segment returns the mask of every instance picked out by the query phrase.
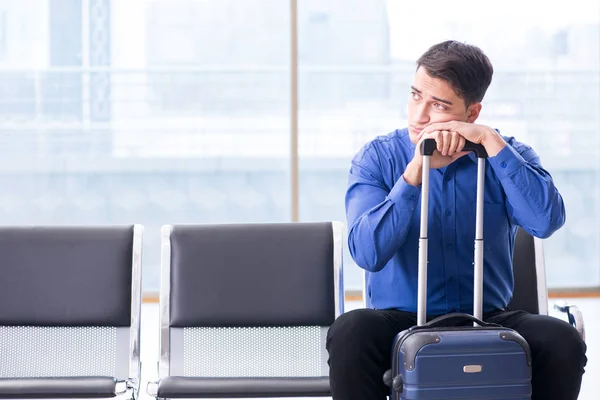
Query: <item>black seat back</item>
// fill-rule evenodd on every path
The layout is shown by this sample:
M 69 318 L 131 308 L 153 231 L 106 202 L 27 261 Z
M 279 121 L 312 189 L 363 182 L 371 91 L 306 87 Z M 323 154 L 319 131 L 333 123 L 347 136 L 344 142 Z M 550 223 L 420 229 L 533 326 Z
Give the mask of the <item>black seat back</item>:
M 538 272 L 537 268 L 543 268 L 543 265 L 538 266 L 537 263 L 541 261 L 536 259 L 535 244 L 534 237 L 521 228 L 519 228 L 515 239 L 513 258 L 514 284 L 514 292 L 513 297 L 508 306 L 509 310 L 523 310 L 533 314 L 539 314 L 540 310 L 539 304 L 538 281 Z

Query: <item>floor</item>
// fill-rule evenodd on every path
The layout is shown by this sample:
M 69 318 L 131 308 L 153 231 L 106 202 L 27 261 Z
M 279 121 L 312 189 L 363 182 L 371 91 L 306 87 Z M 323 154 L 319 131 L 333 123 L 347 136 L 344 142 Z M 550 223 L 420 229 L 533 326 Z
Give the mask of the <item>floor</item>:
M 579 400 L 598 400 L 600 391 L 600 299 L 564 299 L 569 303 L 578 305 L 583 312 L 586 325 L 586 340 L 588 347 L 588 363 L 583 381 Z M 159 309 L 157 304 L 148 303 L 142 306 L 142 352 L 141 356 L 142 362 L 142 389 L 141 398 L 147 400 L 151 397 L 146 394 L 147 382 L 157 379 L 157 370 L 159 329 L 158 316 Z M 360 307 L 360 303 L 349 303 L 345 306 L 347 310 Z M 551 315 L 558 316 L 552 309 Z

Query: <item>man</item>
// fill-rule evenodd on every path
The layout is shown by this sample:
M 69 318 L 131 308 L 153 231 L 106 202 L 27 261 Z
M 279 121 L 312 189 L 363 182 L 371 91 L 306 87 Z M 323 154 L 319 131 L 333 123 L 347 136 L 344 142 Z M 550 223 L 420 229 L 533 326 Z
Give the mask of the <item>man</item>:
M 532 352 L 533 400 L 575 400 L 578 396 L 586 359 L 586 347 L 574 328 L 558 318 L 505 309 L 512 296 L 513 280 L 511 255 L 514 238 L 518 225 L 536 237 L 547 238 L 565 223 L 565 214 L 563 201 L 549 173 L 543 169 L 538 156 L 533 149 L 486 126 L 475 124 L 482 107 L 481 102 L 491 82 L 493 69 L 488 58 L 479 48 L 453 41 L 447 41 L 431 47 L 418 61 L 408 105 L 408 128 L 377 138 L 364 146 L 352 161 L 346 198 L 349 249 L 355 262 L 366 271 L 366 297 L 372 308 L 354 310 L 340 316 L 329 330 L 327 339 L 332 393 L 335 400 L 380 400 L 390 393 L 382 378 L 391 363 L 391 345 L 396 334 L 416 324 L 418 251 L 422 162 L 417 144 L 425 138 L 435 138 L 438 150 L 431 158 L 429 218 L 428 319 L 452 312 L 473 313 L 473 253 L 477 162 L 474 154 L 461 151 L 466 140 L 483 145 L 487 151 L 484 223 L 484 319 L 515 330 L 527 340 Z

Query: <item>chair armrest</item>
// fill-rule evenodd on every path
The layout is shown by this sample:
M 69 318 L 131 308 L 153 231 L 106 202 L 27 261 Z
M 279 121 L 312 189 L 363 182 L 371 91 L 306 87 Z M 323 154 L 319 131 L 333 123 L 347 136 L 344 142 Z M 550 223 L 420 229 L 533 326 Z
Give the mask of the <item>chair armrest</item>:
M 45 399 L 89 398 L 111 398 L 126 392 L 126 383 L 111 377 L 42 377 L 38 378 L 4 378 L 0 379 L 0 399 Z
M 578 307 L 574 305 L 569 305 L 565 302 L 560 304 L 556 303 L 554 305 L 554 309 L 559 312 L 566 313 L 568 317 L 568 321 L 578 332 L 581 338 L 585 341 L 585 326 L 582 313 Z
M 328 376 L 318 377 L 302 377 L 292 378 L 280 377 L 236 378 L 213 378 L 168 376 L 159 380 L 157 387 L 155 381 L 148 384 L 148 394 L 157 398 L 185 399 L 190 398 L 270 398 L 275 397 L 279 398 L 300 397 L 327 397 L 331 396 Z

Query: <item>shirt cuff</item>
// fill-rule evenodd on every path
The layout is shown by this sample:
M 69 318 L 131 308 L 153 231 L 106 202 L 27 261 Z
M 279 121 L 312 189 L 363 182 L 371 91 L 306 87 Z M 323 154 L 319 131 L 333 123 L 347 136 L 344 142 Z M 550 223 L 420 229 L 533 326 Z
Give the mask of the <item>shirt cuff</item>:
M 511 176 L 516 171 L 523 166 L 526 162 L 522 156 L 509 144 L 506 144 L 505 146 L 496 156 L 490 157 L 488 161 L 500 179 Z
M 412 205 L 412 208 L 415 208 L 418 202 L 421 190 L 420 186 L 418 187 L 409 184 L 405 181 L 404 176 L 400 176 L 402 177 L 396 182 L 394 186 L 391 190 L 387 197 L 394 203 L 401 203 L 407 205 Z

